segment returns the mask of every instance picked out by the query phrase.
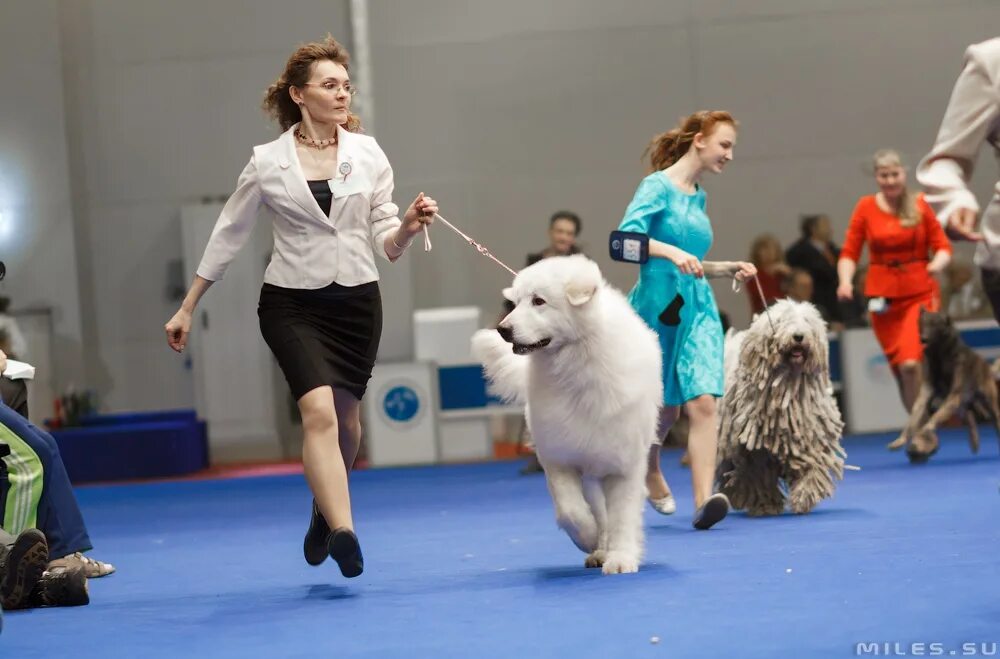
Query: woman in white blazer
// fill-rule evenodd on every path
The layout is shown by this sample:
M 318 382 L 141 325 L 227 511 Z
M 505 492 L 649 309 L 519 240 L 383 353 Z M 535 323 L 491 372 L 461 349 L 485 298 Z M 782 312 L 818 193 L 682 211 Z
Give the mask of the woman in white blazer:
M 996 318 L 1000 323 L 1000 180 L 996 184 L 993 195 L 982 214 L 981 233 L 975 230 L 980 207 L 969 185 L 981 146 L 989 144 L 1000 163 L 1000 36 L 968 47 L 963 68 L 955 84 L 935 144 L 917 169 L 917 179 L 924 187 L 927 200 L 952 238 L 979 242 L 974 260 L 980 266 L 984 289 L 990 300 Z
M 435 200 L 420 193 L 400 219 L 392 199 L 393 173 L 386 156 L 373 138 L 360 134 L 360 121 L 349 109 L 354 90 L 348 76 L 349 54 L 331 37 L 321 42 L 302 45 L 288 60 L 284 72 L 268 90 L 263 106 L 285 130 L 278 140 L 256 147 L 214 228 L 194 280 L 180 308 L 165 326 L 169 346 L 180 353 L 186 345 L 196 304 L 213 282 L 221 280 L 229 263 L 250 236 L 260 206 L 268 206 L 273 216 L 274 249 L 264 279 L 258 311 L 262 335 L 274 354 L 298 403 L 304 427 L 303 458 L 305 476 L 314 496 L 311 522 L 305 538 L 304 553 L 308 564 L 319 565 L 329 555 L 335 559 L 345 577 L 355 577 L 363 572 L 363 557 L 354 529 L 347 478 L 357 454 L 361 437 L 360 404 L 375 361 L 381 332 L 382 316 L 375 255 L 395 262 L 438 210 Z

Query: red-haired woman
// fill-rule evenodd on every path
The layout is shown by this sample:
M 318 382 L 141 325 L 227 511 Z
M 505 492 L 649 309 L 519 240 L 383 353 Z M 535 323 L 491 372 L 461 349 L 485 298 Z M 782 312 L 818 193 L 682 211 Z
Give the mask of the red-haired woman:
M 677 127 L 654 138 L 648 149 L 652 172 L 642 181 L 618 229 L 649 235 L 649 261 L 641 267 L 638 281 L 628 296 L 631 304 L 659 337 L 663 358 L 664 405 L 660 419 L 660 439 L 665 437 L 683 405 L 690 421 L 688 448 L 691 464 L 695 511 L 693 526 L 706 530 L 727 516 L 729 505 L 724 494 L 713 494 L 717 444 L 716 398 L 723 394 L 723 329 L 712 291 L 704 277 L 734 277 L 741 281 L 756 274 L 756 268 L 748 262 L 702 262 L 713 240 L 712 226 L 705 212 L 705 194 L 699 183 L 705 173 L 720 173 L 732 157 L 736 136 L 736 122 L 727 111 L 698 112 L 682 120 Z M 677 506 L 660 469 L 660 443 L 650 449 L 647 480 L 650 502 L 659 513 L 671 514 Z
M 357 455 L 361 434 L 359 407 L 375 361 L 381 333 L 382 311 L 375 257 L 396 261 L 437 211 L 436 201 L 420 193 L 400 218 L 392 199 L 393 173 L 386 156 L 374 139 L 360 133 L 360 119 L 349 110 L 355 90 L 348 74 L 348 52 L 330 36 L 324 41 L 302 45 L 287 61 L 284 72 L 268 90 L 263 105 L 284 131 L 277 140 L 256 147 L 216 224 L 195 278 L 180 308 L 165 326 L 169 346 L 179 352 L 185 348 L 196 304 L 213 282 L 220 280 L 234 256 L 250 235 L 259 207 L 265 203 L 273 212 L 274 250 L 265 274 L 258 312 L 262 335 L 274 354 L 298 404 L 304 426 L 303 461 L 306 479 L 314 496 L 311 522 L 303 544 L 307 563 L 319 565 L 328 555 L 335 559 L 345 577 L 355 577 L 363 572 L 363 557 L 354 528 L 347 477 Z

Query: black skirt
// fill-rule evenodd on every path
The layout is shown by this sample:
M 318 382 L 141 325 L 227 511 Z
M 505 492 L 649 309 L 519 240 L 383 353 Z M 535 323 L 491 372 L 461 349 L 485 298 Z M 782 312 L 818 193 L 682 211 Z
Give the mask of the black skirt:
M 258 313 L 262 335 L 275 356 L 296 400 L 317 387 L 328 386 L 347 390 L 360 400 L 365 392 L 376 359 L 382 327 L 382 310 L 380 293 L 377 281 L 348 288 L 335 283 L 323 288 L 314 290 L 284 288 L 265 283 L 261 290 Z

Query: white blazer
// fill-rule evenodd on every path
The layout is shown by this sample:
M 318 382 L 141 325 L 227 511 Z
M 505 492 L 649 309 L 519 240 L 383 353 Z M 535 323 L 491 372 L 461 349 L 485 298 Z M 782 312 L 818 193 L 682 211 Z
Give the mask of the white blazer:
M 373 253 L 388 259 L 384 245 L 392 230 L 401 225 L 397 207 L 392 201 L 393 175 L 389 161 L 373 137 L 338 129 L 338 159 L 336 177 L 329 182 L 334 197 L 329 218 L 324 214 L 309 188 L 297 155 L 294 136 L 295 124 L 274 141 L 254 148 L 252 157 L 239 178 L 236 189 L 221 212 L 207 245 L 196 274 L 208 280 L 219 281 L 238 250 L 248 241 L 262 203 L 272 211 L 274 247 L 264 278 L 264 282 L 285 288 L 318 289 L 335 282 L 345 286 L 353 286 L 379 280 Z
M 917 178 L 925 189 L 926 199 L 942 222 L 946 223 L 957 208 L 981 209 L 968 185 L 981 147 L 988 142 L 1000 162 L 1000 37 L 970 46 L 966 51 L 964 67 L 956 82 L 934 146 L 918 167 Z M 982 216 L 982 230 L 986 241 L 978 245 L 975 261 L 978 265 L 993 269 L 1000 269 L 1000 181 L 998 181 L 992 198 Z

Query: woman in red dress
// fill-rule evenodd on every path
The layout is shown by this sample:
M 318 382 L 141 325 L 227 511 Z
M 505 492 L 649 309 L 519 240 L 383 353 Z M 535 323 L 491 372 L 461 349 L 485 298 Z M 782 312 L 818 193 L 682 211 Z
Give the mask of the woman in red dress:
M 864 294 L 871 299 L 869 306 L 872 327 L 896 378 L 904 408 L 909 412 L 920 389 L 923 351 L 919 335 L 919 314 L 921 306 L 935 312 L 940 304 L 938 285 L 933 275 L 942 271 L 950 261 L 952 248 L 939 222 L 921 195 L 914 195 L 906 186 L 906 171 L 898 152 L 883 149 L 874 156 L 874 175 L 880 192 L 860 198 L 852 215 L 838 263 L 838 299 L 851 300 L 854 294 L 852 281 L 863 246 L 867 243 L 871 255 Z M 889 445 L 890 450 L 903 447 L 897 439 Z

